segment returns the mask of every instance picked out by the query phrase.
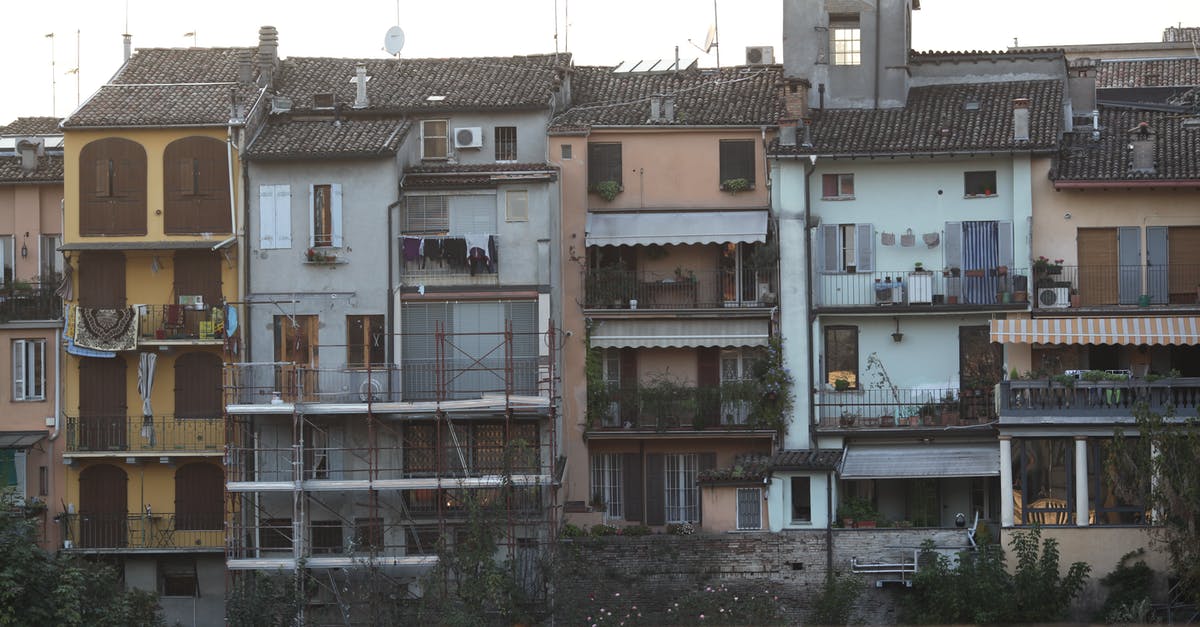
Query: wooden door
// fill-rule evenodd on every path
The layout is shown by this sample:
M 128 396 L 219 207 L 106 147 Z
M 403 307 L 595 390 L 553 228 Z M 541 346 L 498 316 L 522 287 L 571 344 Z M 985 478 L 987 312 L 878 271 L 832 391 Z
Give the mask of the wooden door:
M 126 304 L 126 283 L 124 254 L 117 252 L 87 252 L 82 254 L 78 265 L 79 283 L 79 306 L 90 308 L 124 308 Z
M 959 326 L 960 370 L 960 415 L 963 420 L 978 421 L 989 419 L 993 412 L 994 387 L 1003 377 L 1003 349 L 1002 344 L 991 342 L 989 326 Z
M 175 473 L 175 530 L 218 530 L 223 528 L 224 514 L 224 474 L 220 467 L 209 463 L 197 462 L 181 466 Z
M 120 358 L 95 358 L 85 357 L 80 359 L 79 371 L 80 389 L 80 428 L 79 443 L 80 449 L 89 451 L 126 450 L 128 425 L 126 398 L 126 384 L 125 361 Z
M 1093 229 L 1079 229 L 1077 233 L 1078 268 L 1078 288 L 1081 304 L 1086 306 L 1118 304 L 1118 247 L 1117 228 L 1095 228 Z
M 175 363 L 175 414 L 177 418 L 194 419 L 216 419 L 222 417 L 222 359 L 214 353 L 202 352 L 190 352 L 179 356 Z
M 80 474 L 80 546 L 84 548 L 119 548 L 128 545 L 127 509 L 128 481 L 126 473 L 118 467 L 107 464 L 88 466 Z
M 303 382 L 303 396 L 305 400 L 315 400 L 319 391 L 317 387 L 318 349 L 318 315 L 313 315 L 275 316 L 275 361 L 281 363 L 290 362 L 295 365 L 280 366 L 279 375 L 276 382 L 276 389 L 284 393 L 285 398 L 294 399 L 299 385 Z

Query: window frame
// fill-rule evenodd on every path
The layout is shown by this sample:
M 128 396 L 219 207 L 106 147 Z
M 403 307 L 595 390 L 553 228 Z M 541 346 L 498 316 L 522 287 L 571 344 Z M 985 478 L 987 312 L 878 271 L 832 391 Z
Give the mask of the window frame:
M 39 281 L 44 285 L 50 282 L 57 282 L 61 277 L 65 261 L 62 254 L 58 249 L 62 244 L 62 235 L 54 233 L 41 233 L 38 238 L 39 246 Z
M 200 594 L 197 568 L 195 559 L 188 557 L 159 558 L 156 563 L 156 570 L 159 595 L 163 597 L 176 598 L 198 598 Z M 191 582 L 191 593 L 180 592 Z M 190 575 L 183 573 L 190 570 Z M 168 565 L 172 567 L 165 568 Z
M 831 201 L 832 200 L 840 201 L 853 200 L 856 198 L 854 186 L 854 173 L 826 173 L 822 175 L 822 183 L 821 200 Z M 834 195 L 830 195 L 826 192 L 830 187 L 831 181 L 834 191 Z M 849 193 L 845 191 L 847 181 L 849 185 Z
M 342 186 L 337 183 L 317 183 L 309 186 L 309 248 L 339 248 L 343 246 L 342 231 Z
M 0 236 L 0 286 L 7 287 L 11 285 L 15 279 L 15 243 L 16 239 L 14 235 L 6 234 Z
M 45 356 L 46 340 L 42 338 L 21 338 L 12 340 L 11 344 L 12 362 L 12 402 L 46 402 L 46 363 Z M 30 376 L 31 365 L 36 372 L 36 376 Z M 35 353 L 30 355 L 30 347 L 34 347 Z M 21 377 L 17 376 L 20 369 Z M 40 388 L 40 394 L 36 393 Z
M 505 190 L 505 218 L 506 222 L 529 222 L 529 190 L 521 189 L 523 190 Z M 513 201 L 523 199 L 522 203 Z M 515 212 L 514 207 L 520 210 Z
M 600 183 L 612 180 L 623 190 L 623 150 L 621 142 L 588 142 L 588 191 L 594 191 Z
M 1075 499 L 1076 489 L 1074 441 L 1071 437 L 1047 437 L 1021 438 L 1013 437 L 1012 442 L 1012 476 L 1014 497 L 1020 496 L 1020 516 L 1016 511 L 1016 503 L 1014 503 L 1014 526 L 1029 526 L 1036 523 L 1045 526 L 1074 526 L 1076 522 Z M 1052 456 L 1056 451 L 1048 449 L 1056 444 L 1061 447 L 1057 452 L 1061 457 L 1061 469 L 1064 506 L 1056 508 L 1031 508 L 1031 503 L 1043 498 L 1030 499 L 1026 491 L 1032 489 L 1028 480 L 1031 472 L 1026 466 L 1026 459 L 1033 458 L 1036 462 L 1041 454 L 1048 451 Z M 1056 460 L 1052 459 L 1050 468 L 1046 473 L 1038 472 L 1034 474 L 1052 477 L 1054 473 Z M 1045 519 L 1049 516 L 1057 516 L 1063 522 L 1049 522 Z M 1039 450 L 1030 451 L 1026 450 L 1033 446 L 1038 446 Z M 1043 445 L 1048 450 L 1040 450 Z M 1049 489 L 1053 490 L 1055 486 L 1051 485 Z
M 385 314 L 352 314 L 346 316 L 347 349 L 346 362 L 346 367 L 352 369 L 365 369 L 370 365 L 373 370 L 376 366 L 386 368 L 387 332 Z M 354 336 L 361 333 L 360 337 Z
M 663 456 L 664 470 L 663 486 L 664 490 L 664 519 L 666 523 L 698 523 L 700 519 L 700 489 L 696 482 L 699 474 L 700 455 L 696 453 L 670 453 Z
M 450 129 L 448 119 L 430 119 L 421 121 L 421 130 L 420 155 L 422 160 L 446 160 L 450 158 Z M 441 134 L 431 132 L 430 126 L 442 125 Z M 437 148 L 440 144 L 441 151 L 431 151 L 430 146 Z
M 831 15 L 828 28 L 829 32 L 831 59 L 831 64 L 837 66 L 854 67 L 862 65 L 862 34 L 860 20 L 858 14 L 845 14 L 841 15 Z
M 609 518 L 619 520 L 624 518 L 624 488 L 623 455 L 619 453 L 598 453 L 592 455 L 591 472 L 591 481 L 592 489 L 588 496 L 589 506 L 594 500 L 595 495 L 599 494 L 603 497 L 605 505 L 605 512 Z
M 849 372 L 854 376 L 849 382 L 849 390 L 860 390 L 860 346 L 859 339 L 860 331 L 858 325 L 829 325 L 823 328 L 823 341 L 822 346 L 824 383 L 831 386 L 835 385 L 834 373 Z M 843 370 L 833 370 L 834 365 L 832 357 L 834 353 L 831 348 L 836 342 L 836 335 L 840 332 L 851 332 L 849 339 L 852 343 L 854 367 L 853 371 Z
M 735 521 L 736 529 L 740 531 L 759 531 L 763 529 L 762 494 L 762 489 L 757 487 L 737 487 L 735 494 Z M 743 493 L 753 492 L 755 497 L 756 509 L 753 513 L 757 518 L 758 522 L 758 526 L 743 526 L 743 520 L 742 499 Z
M 754 139 L 720 139 L 719 144 L 719 184 L 724 190 L 726 180 L 743 178 L 749 183 L 749 189 L 754 189 L 756 183 L 757 157 Z M 749 154 L 740 154 L 748 148 Z
M 997 170 L 978 170 L 976 171 L 964 171 L 963 178 L 963 192 L 964 198 L 989 198 L 998 196 L 997 183 Z
M 518 161 L 518 131 L 516 126 L 496 126 L 493 131 L 494 139 L 494 156 L 496 162 L 511 163 Z

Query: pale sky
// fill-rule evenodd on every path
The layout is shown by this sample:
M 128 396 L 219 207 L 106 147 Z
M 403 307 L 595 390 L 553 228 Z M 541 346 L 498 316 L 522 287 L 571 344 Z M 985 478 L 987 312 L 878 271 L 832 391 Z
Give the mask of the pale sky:
M 80 98 L 84 100 L 117 71 L 122 59 L 122 34 L 126 29 L 126 4 L 134 47 L 185 47 L 193 45 L 192 31 L 198 46 L 255 46 L 259 26 L 268 24 L 278 27 L 281 56 L 384 57 L 383 35 L 397 20 L 397 0 L 205 0 L 189 2 L 150 0 L 6 0 L 1 11 L 5 28 L 5 58 L 0 64 L 0 126 L 27 114 L 67 116 L 76 106 L 76 75 L 67 73 L 76 67 L 76 31 L 80 31 Z M 407 35 L 402 57 L 495 56 L 553 52 L 556 14 L 559 48 L 573 52 L 577 64 L 615 65 L 623 60 L 672 58 L 677 45 L 681 57 L 699 57 L 701 66 L 716 66 L 716 54 L 704 54 L 688 41 L 701 46 L 713 18 L 712 0 L 399 0 L 399 22 Z M 914 13 L 914 47 L 919 50 L 1001 50 L 1013 44 L 1036 45 L 1159 41 L 1166 25 L 1200 26 L 1200 0 L 955 0 L 922 0 L 922 9 Z M 743 63 L 745 46 L 773 45 L 781 62 L 781 0 L 717 0 L 721 65 Z M 52 108 L 51 76 L 57 84 Z

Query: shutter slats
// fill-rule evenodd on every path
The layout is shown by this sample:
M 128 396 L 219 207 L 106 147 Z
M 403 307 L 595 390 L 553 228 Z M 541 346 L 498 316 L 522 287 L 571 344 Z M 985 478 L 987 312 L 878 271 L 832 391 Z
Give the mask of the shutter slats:
M 641 521 L 643 517 L 643 483 L 642 460 L 641 455 L 637 453 L 621 453 L 622 463 L 624 507 L 624 520 L 629 521 Z
M 343 206 L 342 201 L 342 188 L 341 184 L 331 184 L 331 223 L 330 227 L 332 246 L 337 247 L 343 247 L 342 222 L 342 210 Z
M 821 264 L 820 271 L 827 273 L 840 272 L 842 268 L 840 257 L 841 248 L 840 243 L 840 229 L 838 224 L 820 225 L 819 244 L 821 248 Z
M 867 224 L 857 224 L 855 229 L 856 245 L 856 272 L 874 272 L 874 235 L 873 224 Z
M 275 186 L 269 185 L 260 185 L 259 194 L 259 249 L 273 249 L 277 247 L 275 233 L 276 228 L 275 219 Z
M 646 457 L 646 463 L 645 500 L 646 504 L 645 519 L 645 525 L 663 525 L 665 521 L 665 459 L 662 453 L 648 453 Z

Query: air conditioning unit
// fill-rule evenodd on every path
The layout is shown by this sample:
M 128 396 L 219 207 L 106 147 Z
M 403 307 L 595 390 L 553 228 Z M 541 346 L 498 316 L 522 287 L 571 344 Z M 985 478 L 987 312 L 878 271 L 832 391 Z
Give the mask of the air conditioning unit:
M 750 46 L 746 48 L 746 65 L 769 65 L 775 63 L 773 51 L 773 46 Z
M 465 127 L 463 128 L 456 128 L 454 132 L 455 148 L 481 148 L 483 144 L 482 128 L 478 127 Z
M 1037 295 L 1037 306 L 1040 308 L 1070 308 L 1070 288 L 1066 287 L 1051 287 L 1049 288 L 1038 288 Z

